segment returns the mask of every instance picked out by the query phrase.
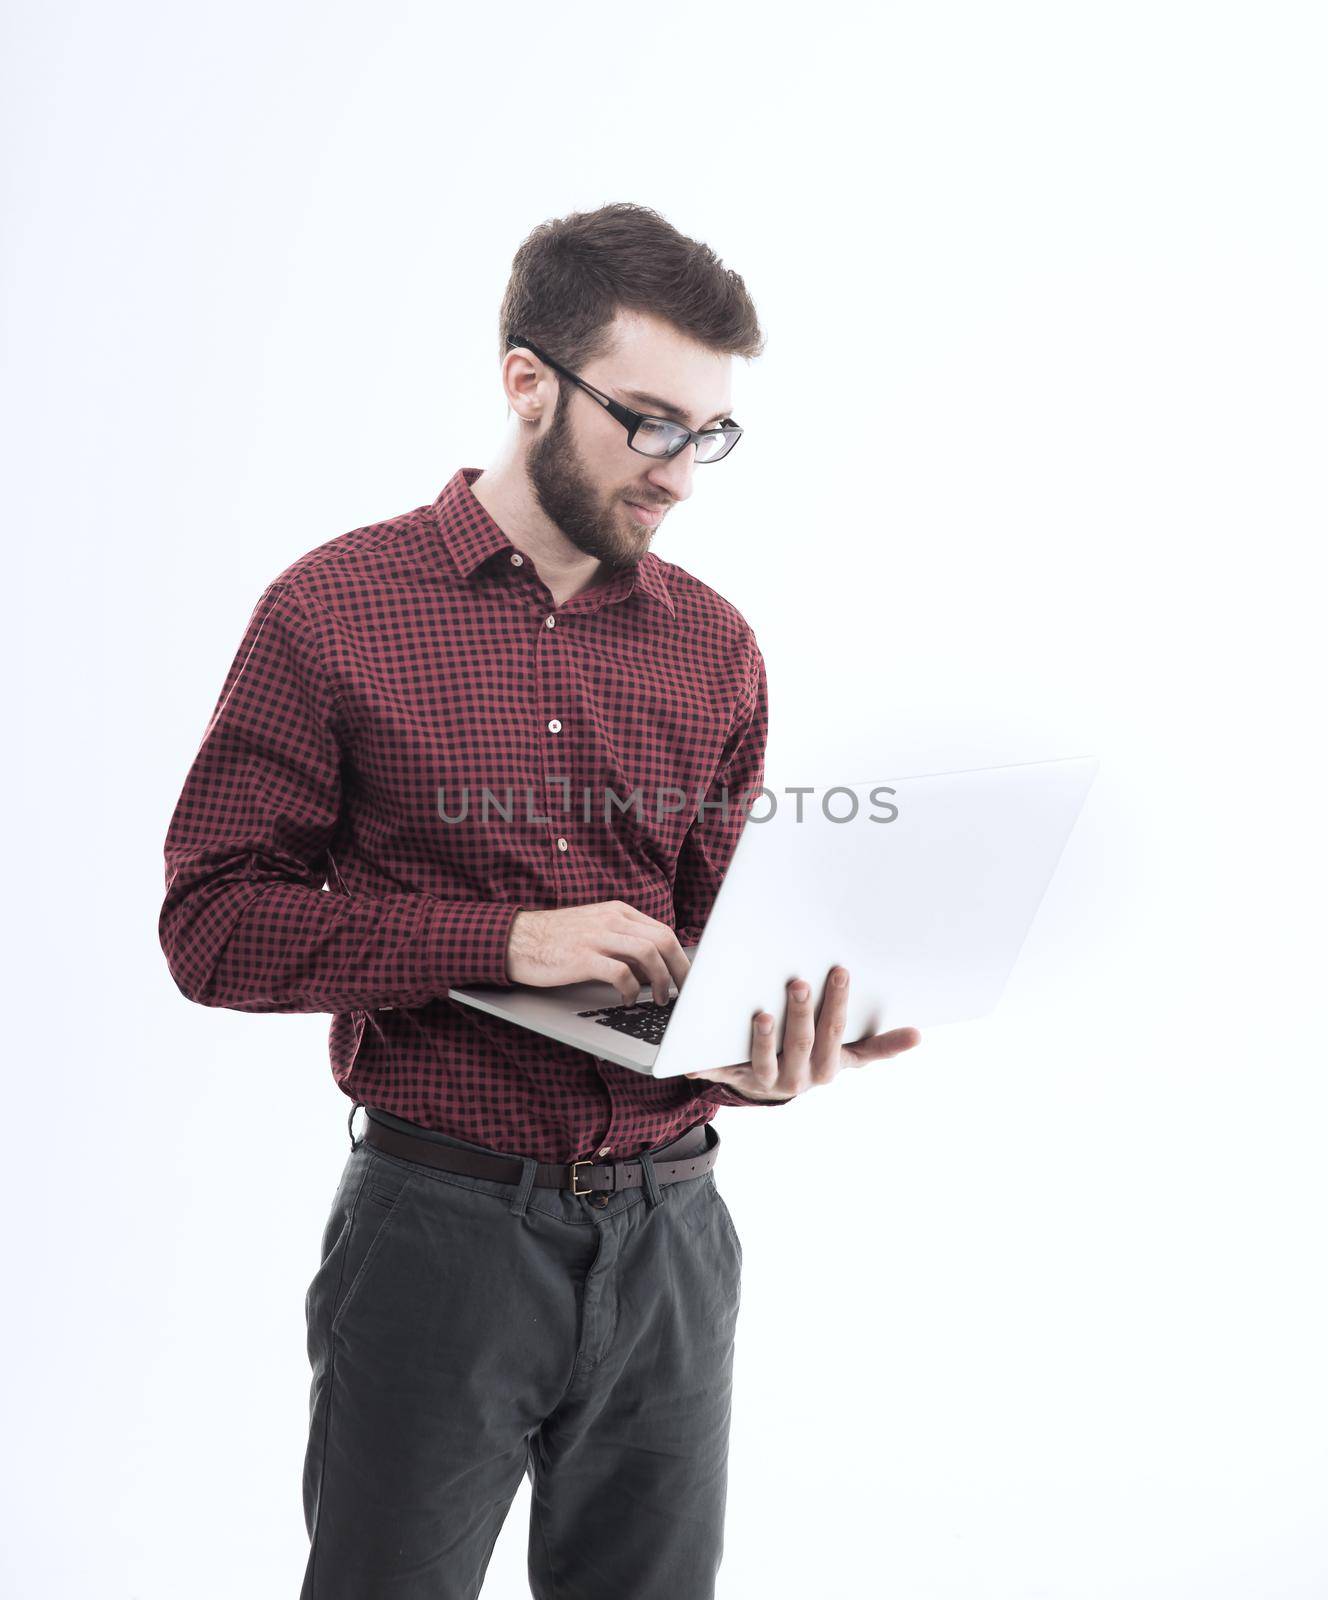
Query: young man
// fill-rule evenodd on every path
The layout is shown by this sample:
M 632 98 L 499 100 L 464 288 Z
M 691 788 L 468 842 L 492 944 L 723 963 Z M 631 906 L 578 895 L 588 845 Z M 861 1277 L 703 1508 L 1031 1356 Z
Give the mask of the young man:
M 303 1597 L 474 1597 L 522 1474 L 533 1483 L 528 1573 L 537 1600 L 705 1600 L 722 1555 L 734 1332 L 740 1297 L 741 1246 L 713 1177 L 718 1106 L 779 1105 L 841 1070 L 916 1044 L 915 1029 L 841 1044 L 846 987 L 830 983 L 815 1014 L 809 984 L 795 980 L 779 1052 L 765 1012 L 754 1017 L 751 1061 L 662 1081 L 619 1067 L 444 998 L 450 985 L 608 981 L 628 999 L 681 982 L 763 772 L 768 703 L 764 664 L 751 629 L 729 601 L 649 548 L 658 526 L 734 444 L 730 359 L 757 355 L 764 341 L 742 279 L 648 208 L 615 205 L 541 225 L 518 250 L 500 316 L 501 381 L 514 420 L 506 449 L 489 469 L 460 468 L 433 504 L 335 538 L 297 560 L 269 585 L 251 617 L 169 826 L 160 938 L 176 984 L 191 1001 L 255 1012 L 330 1012 L 333 1078 L 368 1121 L 341 1176 L 306 1299 L 312 1381 L 303 1495 L 310 1545 Z

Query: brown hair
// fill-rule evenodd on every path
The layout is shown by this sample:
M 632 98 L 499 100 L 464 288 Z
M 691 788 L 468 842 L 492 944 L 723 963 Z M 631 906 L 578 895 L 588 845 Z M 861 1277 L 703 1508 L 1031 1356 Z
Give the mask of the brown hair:
M 680 233 L 652 208 L 623 202 L 542 222 L 524 239 L 514 258 L 499 317 L 499 358 L 506 356 L 508 334 L 529 339 L 574 371 L 610 349 L 610 329 L 619 308 L 654 315 L 716 352 L 750 358 L 760 355 L 766 341 L 742 277 L 722 263 L 709 247 Z

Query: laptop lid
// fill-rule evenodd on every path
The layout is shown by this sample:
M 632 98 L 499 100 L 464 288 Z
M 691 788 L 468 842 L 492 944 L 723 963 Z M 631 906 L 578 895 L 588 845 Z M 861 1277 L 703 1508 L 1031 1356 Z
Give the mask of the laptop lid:
M 652 1067 L 656 1077 L 744 1062 L 750 1057 L 751 1019 L 761 1009 L 774 1015 L 778 1041 L 785 1023 L 785 986 L 794 976 L 807 979 L 818 1002 L 830 967 L 843 963 L 851 973 L 845 1041 L 904 1026 L 927 1027 L 986 1016 L 997 1004 L 1098 769 L 1096 758 L 1082 757 L 838 785 L 798 797 L 778 792 L 773 810 L 764 796 L 748 818 Z

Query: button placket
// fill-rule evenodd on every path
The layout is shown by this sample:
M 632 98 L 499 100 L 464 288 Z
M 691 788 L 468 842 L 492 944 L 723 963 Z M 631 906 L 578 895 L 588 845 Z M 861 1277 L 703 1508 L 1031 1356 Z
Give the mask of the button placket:
M 560 855 L 569 853 L 570 845 L 568 837 L 559 835 L 554 841 L 555 848 Z M 555 717 L 546 720 L 546 729 L 551 734 L 561 733 L 563 725 L 561 719 Z M 555 616 L 551 612 L 544 617 L 545 629 L 553 629 L 556 621 Z M 549 775 L 546 762 L 545 770 L 546 790 L 549 783 Z M 543 683 L 538 690 L 543 698 Z M 542 663 L 539 669 L 543 678 L 543 668 Z

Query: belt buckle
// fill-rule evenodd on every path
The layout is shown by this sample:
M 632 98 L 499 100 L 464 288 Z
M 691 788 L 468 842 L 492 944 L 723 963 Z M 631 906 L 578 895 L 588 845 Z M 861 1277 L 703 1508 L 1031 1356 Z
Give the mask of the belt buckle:
M 577 1188 L 577 1168 L 582 1165 L 594 1165 L 593 1160 L 587 1158 L 575 1161 L 571 1164 L 572 1168 L 572 1179 L 571 1192 L 575 1195 L 588 1195 L 594 1192 L 592 1187 L 582 1190 Z

